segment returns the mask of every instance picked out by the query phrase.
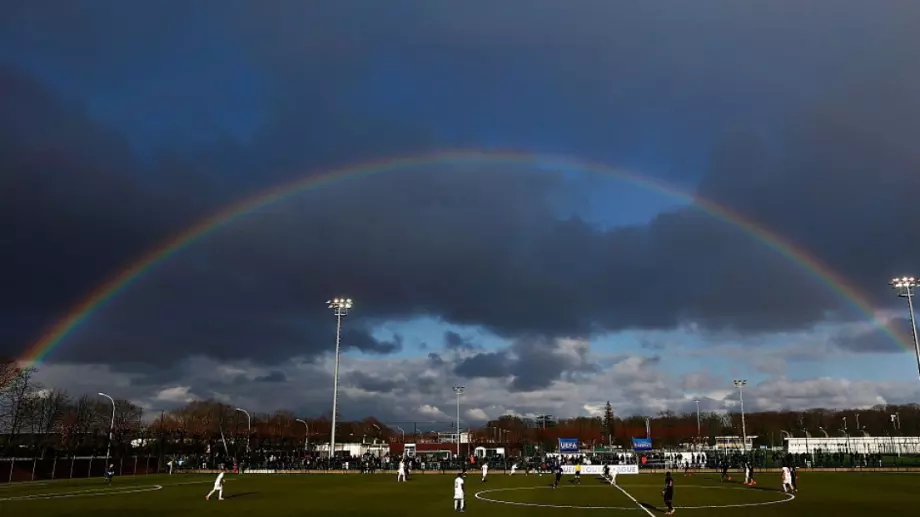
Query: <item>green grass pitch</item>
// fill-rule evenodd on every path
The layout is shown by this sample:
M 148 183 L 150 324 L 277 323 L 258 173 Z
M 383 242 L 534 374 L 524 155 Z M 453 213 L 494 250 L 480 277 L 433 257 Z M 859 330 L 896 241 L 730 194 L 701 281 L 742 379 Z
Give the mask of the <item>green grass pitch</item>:
M 204 501 L 215 476 L 185 475 L 118 478 L 108 487 L 100 480 L 61 481 L 0 485 L 0 515 L 31 517 L 142 517 L 147 516 L 196 517 L 209 515 L 281 517 L 311 515 L 336 516 L 425 517 L 453 512 L 453 473 L 414 475 L 409 482 L 397 484 L 395 474 L 359 475 L 318 474 L 306 475 L 227 475 L 224 501 Z M 791 500 L 781 492 L 778 473 L 760 473 L 757 487 L 747 487 L 737 482 L 720 483 L 717 474 L 675 475 L 677 513 L 700 516 L 871 517 L 917 515 L 916 498 L 920 491 L 920 474 L 872 473 L 824 473 L 799 471 L 799 493 Z M 662 474 L 619 475 L 620 490 L 588 475 L 580 486 L 570 483 L 571 476 L 565 476 L 559 489 L 551 489 L 551 476 L 491 474 L 485 484 L 472 472 L 466 478 L 466 513 L 491 517 L 538 516 L 663 515 L 661 496 Z

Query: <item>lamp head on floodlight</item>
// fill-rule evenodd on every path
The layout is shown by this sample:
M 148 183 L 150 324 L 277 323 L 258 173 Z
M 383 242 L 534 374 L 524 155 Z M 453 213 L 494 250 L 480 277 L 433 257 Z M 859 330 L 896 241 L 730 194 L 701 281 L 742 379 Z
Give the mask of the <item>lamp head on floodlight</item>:
M 327 301 L 327 306 L 334 311 L 337 316 L 342 316 L 347 315 L 348 311 L 353 307 L 353 300 L 350 298 L 336 298 Z
M 736 388 L 740 388 L 746 386 L 747 380 L 741 379 L 739 380 L 734 380 L 733 383 Z
M 914 289 L 917 287 L 920 280 L 914 277 L 906 277 L 894 278 L 888 283 L 897 291 L 899 295 L 903 297 L 912 296 L 914 293 Z

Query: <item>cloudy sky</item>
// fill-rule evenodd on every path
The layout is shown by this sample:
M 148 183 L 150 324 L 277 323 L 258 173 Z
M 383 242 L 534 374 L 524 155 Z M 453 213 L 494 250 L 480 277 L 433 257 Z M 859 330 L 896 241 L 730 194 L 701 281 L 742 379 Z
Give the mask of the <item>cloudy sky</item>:
M 919 3 L 913 1 L 809 3 L 795 1 L 613 2 L 606 0 L 233 2 L 7 1 L 0 22 L 0 214 L 0 356 L 16 357 L 99 287 L 162 242 L 227 206 L 267 189 L 361 162 L 458 150 L 489 152 L 510 149 L 532 156 L 526 161 L 445 159 L 326 183 L 257 209 L 194 242 L 132 282 L 63 339 L 38 372 L 43 383 L 76 391 L 105 391 L 156 410 L 211 396 L 255 410 L 286 408 L 311 417 L 331 410 L 335 318 L 323 302 L 339 294 L 355 298 L 355 310 L 344 320 L 340 407 L 344 417 L 449 420 L 453 412 L 452 385 L 463 383 L 465 419 L 478 420 L 506 413 L 592 414 L 609 399 L 621 414 L 690 410 L 697 396 L 711 410 L 734 407 L 731 378 L 749 378 L 746 404 L 755 409 L 862 406 L 918 400 L 917 361 L 890 333 L 909 343 L 906 305 L 886 284 L 891 275 L 920 273 L 920 147 Z M 871 309 L 865 311 L 810 270 L 731 222 L 720 220 L 669 190 L 681 190 L 757 222 L 847 282 Z M 663 190 L 544 158 L 549 155 L 604 164 L 668 186 Z

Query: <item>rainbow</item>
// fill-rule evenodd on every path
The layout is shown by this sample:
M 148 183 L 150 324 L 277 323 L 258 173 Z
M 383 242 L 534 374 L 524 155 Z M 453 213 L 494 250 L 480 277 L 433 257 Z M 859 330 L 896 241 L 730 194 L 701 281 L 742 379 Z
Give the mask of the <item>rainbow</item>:
M 758 240 L 824 283 L 827 287 L 862 313 L 885 333 L 907 350 L 913 347 L 875 318 L 873 307 L 857 290 L 817 259 L 774 232 L 738 212 L 662 181 L 590 161 L 515 151 L 475 151 L 444 151 L 427 154 L 382 159 L 344 166 L 273 187 L 229 205 L 155 247 L 102 284 L 76 305 L 21 354 L 19 360 L 28 365 L 38 365 L 80 325 L 137 279 L 202 238 L 232 223 L 257 209 L 283 200 L 295 195 L 349 178 L 356 178 L 422 166 L 442 164 L 521 164 L 591 173 L 611 177 L 691 203 L 714 218 L 736 227 Z

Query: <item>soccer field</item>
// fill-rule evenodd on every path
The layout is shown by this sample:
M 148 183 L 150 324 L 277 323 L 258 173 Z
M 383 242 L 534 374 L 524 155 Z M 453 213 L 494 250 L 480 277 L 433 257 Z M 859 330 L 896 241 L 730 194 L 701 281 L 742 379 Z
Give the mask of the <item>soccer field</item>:
M 263 515 L 273 517 L 323 515 L 428 517 L 452 512 L 453 474 L 415 476 L 409 482 L 397 484 L 395 475 L 269 475 L 227 476 L 224 501 L 203 499 L 213 484 L 213 476 L 188 475 L 117 478 L 110 488 L 99 480 L 88 480 L 0 485 L 0 515 L 39 517 L 87 516 L 100 517 L 186 516 L 219 515 L 227 517 Z M 916 515 L 916 494 L 920 493 L 920 475 L 875 473 L 799 473 L 799 493 L 793 499 L 779 490 L 779 473 L 760 473 L 757 487 L 748 487 L 736 482 L 720 483 L 717 475 L 702 474 L 686 477 L 677 474 L 675 496 L 676 513 L 704 516 L 819 516 L 852 517 Z M 663 475 L 619 476 L 619 489 L 588 475 L 582 485 L 572 485 L 567 475 L 559 489 L 551 489 L 551 476 L 492 475 L 486 483 L 471 473 L 466 479 L 466 512 L 483 516 L 540 516 L 625 514 L 634 516 L 663 514 L 660 491 Z

